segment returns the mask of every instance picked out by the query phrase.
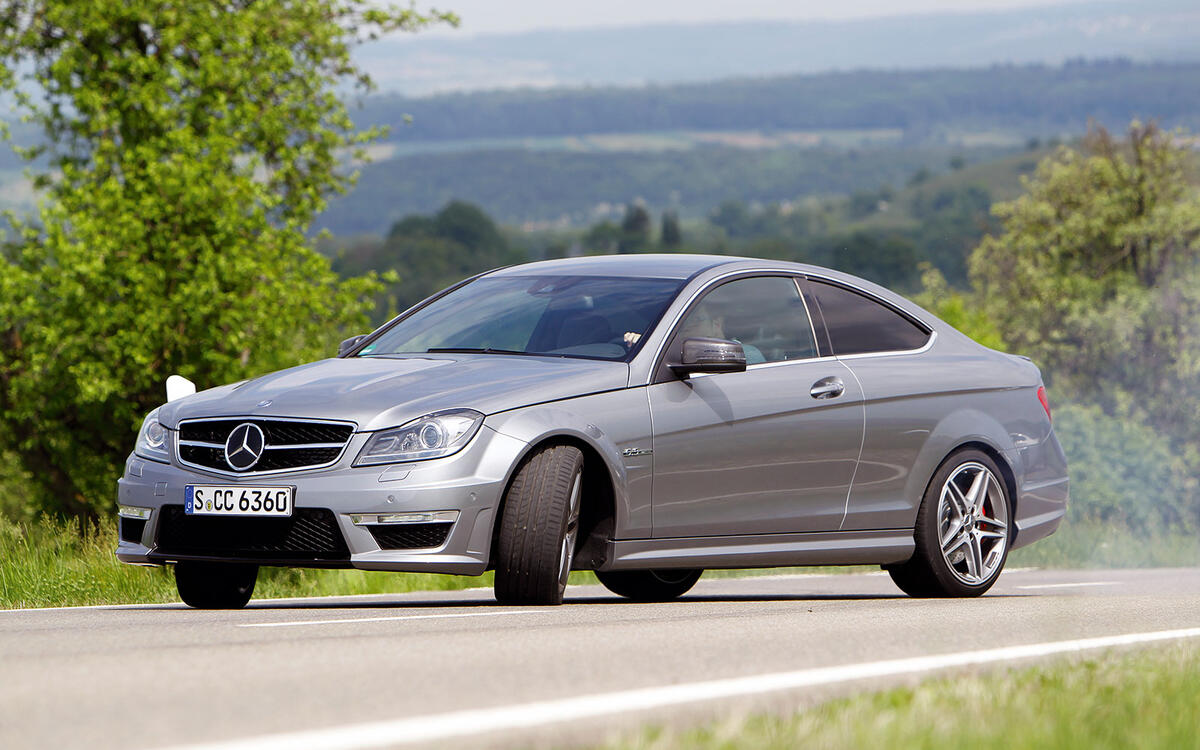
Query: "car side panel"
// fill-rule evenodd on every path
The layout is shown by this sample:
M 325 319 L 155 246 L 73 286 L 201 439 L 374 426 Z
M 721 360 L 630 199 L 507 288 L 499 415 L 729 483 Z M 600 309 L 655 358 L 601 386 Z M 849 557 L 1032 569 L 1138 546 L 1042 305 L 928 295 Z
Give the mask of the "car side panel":
M 843 363 L 829 358 L 755 366 L 744 372 L 708 375 L 652 385 L 649 390 L 654 428 L 655 473 L 654 484 L 654 537 L 680 537 L 789 532 L 836 531 L 841 521 L 846 498 L 862 444 L 863 408 L 858 386 Z M 814 384 L 831 377 L 842 378 L 846 392 L 834 398 L 817 400 L 809 393 Z
M 1052 429 L 1043 433 L 1036 431 L 1029 435 L 1019 435 L 1012 456 L 1012 462 L 1018 472 L 1018 498 L 1015 519 L 1017 528 L 1015 537 L 1011 542 L 1011 548 L 1019 548 L 1054 533 L 1065 517 L 1069 499 L 1069 482 L 1066 456 Z
M 1041 381 L 1034 365 L 981 348 L 963 351 L 956 345 L 914 354 L 850 358 L 845 362 L 862 382 L 866 403 L 867 425 L 862 458 L 850 493 L 843 530 L 912 527 L 930 477 L 951 451 L 970 442 L 991 447 L 1008 467 L 1017 488 L 1016 515 L 1018 530 L 1030 516 L 1065 511 L 1066 464 L 1035 390 Z

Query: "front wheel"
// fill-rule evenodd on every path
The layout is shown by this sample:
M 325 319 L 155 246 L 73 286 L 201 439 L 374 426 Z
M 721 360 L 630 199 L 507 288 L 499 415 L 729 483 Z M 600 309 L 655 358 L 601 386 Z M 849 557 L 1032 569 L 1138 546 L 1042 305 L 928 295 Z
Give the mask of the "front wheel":
M 951 455 L 938 470 L 931 481 L 918 512 L 915 530 L 916 553 L 909 562 L 888 568 L 893 581 L 906 593 L 915 597 L 969 597 L 982 595 L 995 583 L 1006 561 L 1013 524 L 1011 518 L 1011 499 L 998 467 L 989 456 L 977 450 L 963 450 Z
M 642 602 L 659 602 L 672 600 L 681 596 L 691 589 L 699 579 L 703 571 L 695 568 L 695 570 L 660 570 L 596 572 L 597 579 L 610 591 L 623 597 Z
M 561 605 L 574 556 L 579 530 L 582 487 L 583 455 L 579 449 L 569 445 L 556 445 L 541 449 L 528 458 L 517 472 L 506 494 L 496 546 L 495 567 L 495 596 L 499 602 L 508 604 Z
M 175 565 L 175 577 L 178 593 L 185 604 L 198 609 L 239 609 L 245 606 L 252 596 L 258 573 L 258 566 L 251 564 L 217 563 L 190 561 L 181 561 Z

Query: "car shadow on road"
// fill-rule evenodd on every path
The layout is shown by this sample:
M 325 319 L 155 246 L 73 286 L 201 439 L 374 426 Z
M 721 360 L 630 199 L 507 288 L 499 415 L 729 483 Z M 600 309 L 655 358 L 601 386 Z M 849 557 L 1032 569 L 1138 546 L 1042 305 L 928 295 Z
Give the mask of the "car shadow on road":
M 783 603 L 858 601 L 910 600 L 915 602 L 962 601 L 954 599 L 912 599 L 901 592 L 894 593 L 866 593 L 722 594 L 718 595 L 698 594 L 687 595 L 668 602 L 638 602 L 613 595 L 566 597 L 562 606 L 597 605 L 634 607 L 658 604 Z M 287 611 L 308 610 L 312 611 L 357 610 L 424 611 L 458 609 L 476 610 L 526 608 L 521 605 L 502 604 L 491 598 L 469 599 L 457 598 L 390 601 L 383 597 L 372 600 L 265 600 L 251 601 L 245 609 L 259 611 Z M 151 605 L 135 606 L 123 605 L 120 610 L 185 610 L 190 608 L 180 602 L 177 606 Z M 985 599 L 1025 598 L 1028 594 L 1004 593 L 989 593 Z M 554 611 L 557 607 L 543 607 L 544 612 Z

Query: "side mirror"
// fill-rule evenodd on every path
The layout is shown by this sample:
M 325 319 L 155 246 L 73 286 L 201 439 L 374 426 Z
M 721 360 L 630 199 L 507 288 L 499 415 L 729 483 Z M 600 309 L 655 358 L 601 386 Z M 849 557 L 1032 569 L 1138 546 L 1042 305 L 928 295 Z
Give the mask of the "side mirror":
M 692 374 L 703 373 L 718 373 L 741 372 L 746 370 L 746 359 L 744 350 L 740 342 L 711 338 L 689 338 L 683 342 L 681 358 L 678 363 L 669 364 L 670 369 L 679 376 L 685 378 Z
M 176 374 L 168 376 L 165 383 L 167 401 L 168 403 L 196 393 L 197 389 L 195 384 L 187 378 Z
M 344 340 L 339 344 L 337 356 L 339 357 L 343 357 L 351 351 L 355 349 L 362 340 L 366 338 L 369 334 L 361 334 Z

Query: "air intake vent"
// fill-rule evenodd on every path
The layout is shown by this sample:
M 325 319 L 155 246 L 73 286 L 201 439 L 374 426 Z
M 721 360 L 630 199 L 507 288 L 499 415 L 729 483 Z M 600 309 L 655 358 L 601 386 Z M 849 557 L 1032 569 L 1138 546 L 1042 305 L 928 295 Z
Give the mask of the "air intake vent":
M 160 555 L 203 556 L 257 559 L 286 562 L 349 560 L 349 552 L 334 515 L 329 509 L 297 508 L 293 516 L 285 518 L 247 517 L 188 516 L 181 505 L 165 505 L 158 526 L 155 553 Z
M 453 522 L 437 522 L 433 523 L 399 524 L 393 525 L 372 525 L 367 527 L 383 550 L 438 548 L 444 544 L 452 526 Z
M 147 521 L 146 519 L 134 519 L 122 517 L 119 520 L 119 536 L 122 541 L 140 544 Z

